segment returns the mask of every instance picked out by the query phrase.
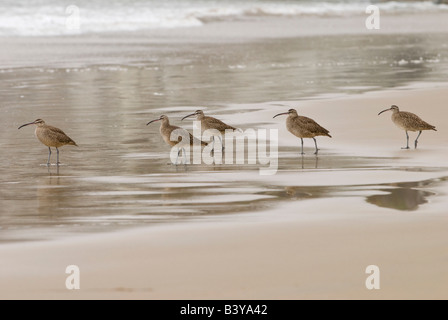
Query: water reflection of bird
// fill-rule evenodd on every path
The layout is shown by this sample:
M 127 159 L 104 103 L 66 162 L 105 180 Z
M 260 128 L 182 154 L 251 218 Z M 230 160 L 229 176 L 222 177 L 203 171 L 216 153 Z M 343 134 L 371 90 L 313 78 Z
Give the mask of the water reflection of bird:
M 289 132 L 301 139 L 301 154 L 304 154 L 303 149 L 303 138 L 313 138 L 315 145 L 315 154 L 317 155 L 318 151 L 317 142 L 315 138 L 317 136 L 327 136 L 331 138 L 329 131 L 321 126 L 312 119 L 304 116 L 298 116 L 296 109 L 289 109 L 288 112 L 280 113 L 274 116 L 274 118 L 280 115 L 289 115 L 286 121 L 286 126 Z
M 305 169 L 305 164 L 306 162 L 310 169 L 311 168 L 313 167 L 310 165 L 314 164 L 313 168 L 316 169 L 318 169 L 318 161 L 319 157 L 314 157 L 314 162 L 313 164 L 313 160 L 309 160 L 305 161 L 305 157 L 301 157 L 301 169 Z
M 286 186 L 285 189 L 286 196 L 290 198 L 297 199 L 304 199 L 313 197 L 313 194 L 304 188 L 303 187 L 291 186 Z
M 378 190 L 388 194 L 377 194 L 369 196 L 366 199 L 367 202 L 375 205 L 381 207 L 394 209 L 398 210 L 407 211 L 417 210 L 421 204 L 424 204 L 428 202 L 427 197 L 428 197 L 434 194 L 427 191 L 417 190 L 409 188 L 398 188 L 394 189 L 384 189 Z
M 407 146 L 401 149 L 409 149 L 409 136 L 408 131 L 420 131 L 414 143 L 415 148 L 417 148 L 418 140 L 423 130 L 432 130 L 436 131 L 435 126 L 431 125 L 424 121 L 418 116 L 415 114 L 410 112 L 400 111 L 397 105 L 392 105 L 391 107 L 382 111 L 377 115 L 379 115 L 387 111 L 392 111 L 392 115 L 391 118 L 395 125 L 404 130 L 405 130 L 407 139 Z
M 60 129 L 46 124 L 44 120 L 40 119 L 35 120 L 35 121 L 21 125 L 18 129 L 33 124 L 37 126 L 35 130 L 35 134 L 41 143 L 48 147 L 49 151 L 47 166 L 50 166 L 51 148 L 52 147 L 56 148 L 57 152 L 57 165 L 60 165 L 59 158 L 59 147 L 66 145 L 71 145 L 78 146 L 75 142 Z
M 64 212 L 61 208 L 68 206 L 65 202 L 71 200 L 70 193 L 71 192 L 67 192 L 67 189 L 61 186 L 61 180 L 59 175 L 53 175 L 49 170 L 50 174 L 49 176 L 42 176 L 38 181 L 36 188 L 36 194 L 38 202 L 38 208 L 39 218 L 44 220 L 53 221 L 50 223 L 55 223 L 58 219 L 60 215 Z
M 179 158 L 180 152 L 185 149 L 183 148 L 187 145 L 192 146 L 196 145 L 205 146 L 207 145 L 207 143 L 196 138 L 190 133 L 186 130 L 180 127 L 176 126 L 170 124 L 169 119 L 166 115 L 162 115 L 158 118 L 150 121 L 145 125 L 148 125 L 157 121 L 162 121 L 159 130 L 162 137 L 166 144 L 172 147 L 177 146 L 178 150 L 178 156 Z M 177 165 L 178 158 L 176 160 Z

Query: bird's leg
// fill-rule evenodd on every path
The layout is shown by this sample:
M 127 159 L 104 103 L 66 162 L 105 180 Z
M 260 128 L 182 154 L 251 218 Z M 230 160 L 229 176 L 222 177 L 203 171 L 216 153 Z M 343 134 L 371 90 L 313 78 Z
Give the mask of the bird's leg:
M 420 136 L 422 132 L 423 131 L 419 131 L 419 133 L 415 141 L 415 150 L 417 148 L 418 140 L 418 139 Z
M 303 138 L 301 138 L 301 152 L 302 156 L 304 153 L 303 149 L 304 141 L 303 143 Z
M 57 165 L 58 167 L 60 163 L 59 160 L 59 150 L 60 149 L 56 148 L 57 152 Z
M 181 148 L 178 148 L 178 151 L 175 163 L 176 167 L 177 166 L 178 160 L 181 152 Z
M 402 148 L 403 149 L 409 149 L 409 136 L 407 131 L 404 132 L 406 132 L 407 142 L 407 146 Z
M 222 136 L 217 137 L 219 138 L 221 144 L 222 150 L 223 152 L 225 148 L 224 147 Z
M 318 154 L 318 150 L 319 150 L 317 146 L 317 142 L 314 136 L 313 138 L 315 145 L 315 153 L 313 153 L 317 155 Z
M 49 151 L 49 154 L 47 162 L 47 166 L 50 166 L 50 159 L 51 155 L 52 151 L 51 153 L 51 149 L 52 148 L 48 147 Z
M 211 155 L 213 158 L 214 154 L 215 148 L 214 150 L 215 146 L 215 136 L 212 136 L 212 148 Z
M 187 158 L 185 148 L 181 147 L 183 148 L 181 149 L 183 154 L 183 157 L 184 165 L 188 164 L 187 163 Z

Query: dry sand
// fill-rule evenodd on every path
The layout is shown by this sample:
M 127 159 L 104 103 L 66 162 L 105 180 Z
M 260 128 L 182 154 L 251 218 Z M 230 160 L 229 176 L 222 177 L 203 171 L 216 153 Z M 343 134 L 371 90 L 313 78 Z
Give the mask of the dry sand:
M 361 185 L 382 182 L 395 183 L 435 179 L 431 189 L 436 195 L 416 211 L 405 212 L 371 205 L 361 196 L 362 190 L 345 196 L 287 202 L 271 210 L 233 215 L 231 219 L 221 219 L 217 216 L 204 222 L 199 221 L 32 243 L 13 243 L 0 246 L 0 299 L 448 299 L 448 232 L 446 181 L 447 174 L 448 136 L 446 132 L 448 91 L 444 86 L 437 88 L 408 89 L 371 93 L 349 98 L 314 100 L 298 106 L 300 111 L 330 128 L 334 139 L 319 139 L 322 158 L 344 154 L 355 157 L 367 155 L 391 159 L 390 168 L 383 170 L 372 168 L 345 170 L 335 167 L 331 170 L 284 170 L 272 177 L 272 183 L 287 186 L 322 184 L 335 185 Z M 406 135 L 392 124 L 389 116 L 376 113 L 395 103 L 405 110 L 416 112 L 438 128 L 438 132 L 423 132 L 418 149 L 401 150 Z M 65 287 L 65 267 L 72 264 L 80 267 L 81 289 L 69 291 Z M 380 290 L 366 290 L 366 267 L 373 264 L 380 268 Z M 284 130 L 279 130 L 283 145 L 296 146 L 298 142 Z M 259 116 L 271 118 L 271 111 L 260 111 Z M 278 122 L 273 119 L 271 127 L 278 127 Z

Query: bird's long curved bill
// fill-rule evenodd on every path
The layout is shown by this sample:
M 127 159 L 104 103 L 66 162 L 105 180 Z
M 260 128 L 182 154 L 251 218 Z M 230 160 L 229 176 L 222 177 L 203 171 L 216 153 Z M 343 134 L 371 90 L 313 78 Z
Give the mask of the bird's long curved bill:
M 390 110 L 390 108 L 386 109 L 378 113 L 378 115 L 382 114 L 382 113 Z
M 160 118 L 158 119 L 152 120 L 147 123 L 146 125 L 148 125 L 154 122 L 162 120 Z
M 290 113 L 288 112 L 283 112 L 285 113 L 280 113 L 274 116 L 273 118 L 274 118 L 281 115 L 286 115 Z
M 21 128 L 35 123 L 36 122 L 32 122 L 24 124 L 17 128 L 20 129 Z
M 187 118 L 195 115 L 195 113 L 191 114 L 190 114 L 182 118 L 181 121 L 182 121 Z

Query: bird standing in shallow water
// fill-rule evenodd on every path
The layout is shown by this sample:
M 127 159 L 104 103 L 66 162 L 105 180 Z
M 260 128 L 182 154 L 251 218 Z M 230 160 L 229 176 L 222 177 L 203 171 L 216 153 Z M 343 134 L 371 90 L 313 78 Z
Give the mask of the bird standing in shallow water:
M 222 135 L 224 135 L 226 130 L 237 130 L 236 128 L 225 123 L 220 120 L 210 116 L 205 116 L 202 110 L 196 110 L 195 112 L 184 117 L 181 119 L 183 120 L 187 118 L 192 116 L 196 116 L 199 121 L 201 122 L 201 129 L 202 133 L 207 130 L 210 129 L 215 129 L 219 131 Z
M 221 137 L 219 137 L 221 141 L 221 145 L 223 145 L 222 140 L 222 136 L 224 136 L 226 132 L 226 130 L 233 130 L 231 131 L 238 130 L 238 129 L 234 127 L 227 124 L 220 120 L 210 116 L 205 116 L 202 110 L 196 110 L 195 112 L 186 116 L 181 119 L 181 121 L 187 118 L 192 116 L 196 116 L 198 121 L 200 121 L 201 125 L 201 133 L 205 133 L 203 132 L 210 129 L 214 129 L 217 130 L 221 133 Z M 213 135 L 213 148 L 214 146 L 214 141 L 215 137 Z M 224 150 L 224 145 L 223 148 Z
M 165 142 L 172 147 L 177 145 L 178 149 L 178 153 L 175 164 L 177 164 L 178 158 L 182 149 L 184 149 L 185 144 L 190 146 L 197 145 L 206 146 L 207 143 L 196 138 L 186 130 L 180 127 L 176 126 L 170 124 L 169 119 L 166 115 L 161 115 L 158 119 L 150 120 L 146 125 L 150 124 L 157 121 L 162 121 L 161 125 L 159 130 L 162 137 Z M 171 140 L 172 133 L 174 139 L 176 135 L 178 140 Z M 185 149 L 184 152 L 184 159 L 185 157 Z
M 52 126 L 47 125 L 44 120 L 40 119 L 35 120 L 35 121 L 21 125 L 18 129 L 22 128 L 22 127 L 34 124 L 37 126 L 35 130 L 35 134 L 41 143 L 48 147 L 49 151 L 47 166 L 50 166 L 51 148 L 52 147 L 56 148 L 57 152 L 57 165 L 60 165 L 59 158 L 59 147 L 66 145 L 72 145 L 77 146 L 77 144 L 60 129 Z
M 437 131 L 434 126 L 427 123 L 415 114 L 410 112 L 400 111 L 397 105 L 392 105 L 391 107 L 382 111 L 377 115 L 379 115 L 387 111 L 392 111 L 392 115 L 391 118 L 395 125 L 404 130 L 405 130 L 407 139 L 407 146 L 401 149 L 409 149 L 409 136 L 408 131 L 420 131 L 416 139 L 414 145 L 417 149 L 418 140 L 423 130 L 432 130 Z
M 315 138 L 317 136 L 327 136 L 331 138 L 329 131 L 321 126 L 312 119 L 304 116 L 298 116 L 296 109 L 289 109 L 288 112 L 280 113 L 274 116 L 274 118 L 280 115 L 289 115 L 286 121 L 286 126 L 289 132 L 301 139 L 301 154 L 304 154 L 303 149 L 303 138 L 313 138 L 315 145 L 315 150 L 314 154 L 318 154 L 317 142 Z

